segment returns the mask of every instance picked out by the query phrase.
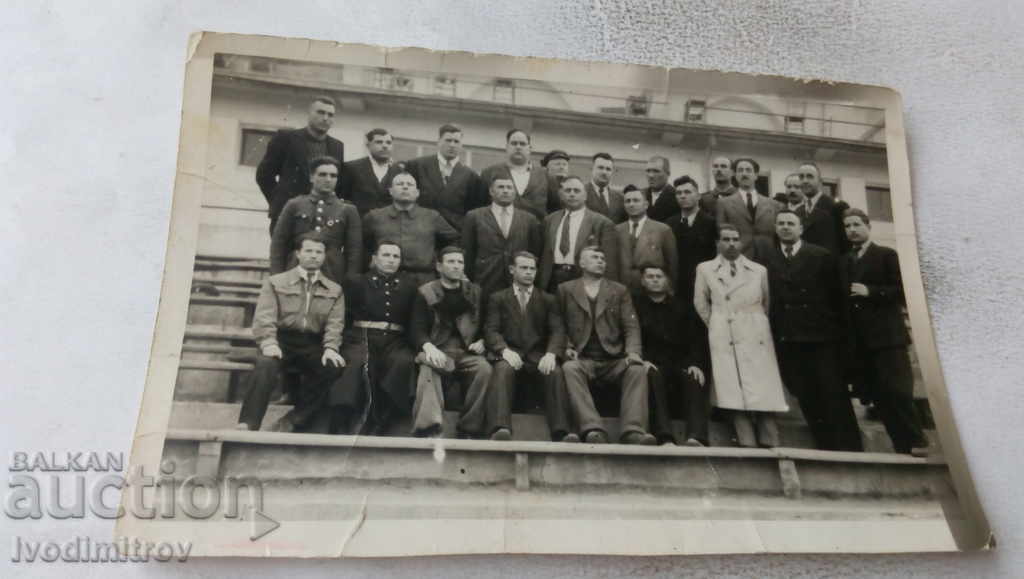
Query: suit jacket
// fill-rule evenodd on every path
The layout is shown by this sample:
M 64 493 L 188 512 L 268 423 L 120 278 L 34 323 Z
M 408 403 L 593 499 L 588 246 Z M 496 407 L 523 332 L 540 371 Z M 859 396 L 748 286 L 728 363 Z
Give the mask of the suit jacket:
M 557 200 L 557 192 L 551 191 L 546 170 L 538 165 L 531 167 L 529 180 L 525 191 L 517 191 L 516 206 L 531 212 L 539 221 L 543 221 L 548 214 L 552 207 L 556 208 L 561 204 Z M 481 171 L 477 196 L 475 203 L 476 208 L 486 205 L 491 202 L 489 191 L 490 184 L 496 177 L 511 178 L 507 163 L 502 163 L 488 167 Z
M 448 182 L 444 182 L 437 155 L 436 154 L 409 160 L 404 163 L 405 168 L 416 178 L 420 196 L 418 200 L 419 205 L 437 210 L 455 229 L 461 231 L 464 218 L 467 212 L 481 206 L 482 202 L 490 203 L 489 197 L 481 200 L 478 196 L 480 186 L 479 177 L 473 170 L 461 162 L 455 164 Z
M 743 245 L 743 254 L 750 259 L 754 253 L 754 240 L 758 238 L 771 240 L 775 233 L 775 220 L 777 212 L 783 207 L 770 198 L 763 196 L 758 196 L 755 208 L 755 216 L 752 220 L 741 191 L 735 194 L 719 198 L 716 205 L 716 223 L 720 226 L 728 222 L 738 228 Z
M 486 347 L 494 359 L 498 359 L 505 348 L 510 348 L 524 358 L 536 362 L 546 353 L 552 353 L 561 359 L 565 348 L 565 331 L 557 300 L 554 296 L 535 287 L 532 291 L 525 312 L 521 308 L 512 287 L 492 293 L 490 297 L 483 332 Z
M 671 215 L 680 211 L 680 209 L 675 197 L 675 188 L 670 184 L 666 184 L 656 202 L 651 202 L 653 196 L 649 186 L 643 190 L 645 196 L 650 204 L 647 213 L 648 217 L 657 221 L 664 222 Z
M 904 347 L 910 342 L 903 314 L 904 296 L 897 252 L 890 248 L 871 243 L 860 259 L 855 259 L 853 253 L 847 253 L 840 259 L 841 289 L 847 293 L 850 283 L 861 283 L 868 287 L 868 297 L 847 297 L 850 328 L 858 344 L 868 350 L 876 350 L 895 347 Z
M 437 307 L 445 294 L 440 280 L 438 279 L 426 283 L 419 288 L 413 306 L 410 333 L 415 351 L 420 351 L 425 343 L 429 342 L 439 348 L 455 333 L 459 334 L 467 347 L 478 339 L 481 324 L 480 315 L 481 298 L 479 286 L 463 281 L 461 287 L 464 296 L 471 305 L 470 309 L 460 315 L 454 320 L 445 320 Z
M 633 291 L 640 289 L 641 270 L 639 268 L 644 265 L 655 265 L 661 267 L 672 284 L 678 278 L 678 264 L 677 245 L 671 229 L 668 225 L 648 218 L 640 231 L 638 239 L 634 242 L 630 235 L 631 222 L 628 220 L 615 226 L 618 242 L 620 259 L 619 263 L 620 281 Z
M 304 127 L 297 129 L 281 129 L 270 140 L 265 155 L 256 169 L 256 181 L 269 206 L 268 216 L 275 220 L 287 201 L 296 196 L 309 193 L 311 189 L 309 174 L 308 130 Z M 340 162 L 344 162 L 344 144 L 329 135 L 325 137 L 327 154 Z M 341 193 L 341 180 L 339 176 L 336 194 Z
M 390 179 L 400 170 L 399 164 L 392 164 L 382 181 L 378 181 L 369 157 L 364 157 L 345 164 L 343 168 L 341 192 L 341 197 L 356 206 L 360 217 L 365 216 L 371 210 L 389 206 L 393 203 L 386 185 L 390 183 Z
M 512 256 L 519 251 L 529 251 L 536 256 L 540 255 L 543 242 L 540 223 L 531 213 L 518 208 L 514 208 L 508 238 L 503 235 L 490 206 L 475 209 L 469 212 L 463 221 L 462 238 L 467 276 L 481 287 L 485 298 L 498 289 L 509 286 L 511 279 L 508 272 L 508 267 L 512 261 Z
M 810 214 L 806 213 L 806 202 L 803 206 L 804 211 L 803 220 L 803 229 L 802 240 L 826 248 L 836 256 L 840 255 L 841 245 L 841 240 L 845 238 L 843 230 L 841 212 L 847 207 L 845 203 L 840 204 L 835 202 L 832 198 L 822 193 Z
M 642 356 L 642 346 L 640 328 L 629 291 L 622 284 L 606 279 L 602 280 L 596 300 L 594 315 L 591 314 L 589 299 L 584 288 L 584 279 L 577 279 L 561 284 L 558 288 L 558 300 L 562 313 L 567 339 L 566 347 L 581 351 L 591 337 L 592 331 L 596 333 L 604 350 L 613 357 L 621 357 L 631 353 Z
M 724 194 L 719 194 L 716 190 L 712 189 L 701 194 L 699 205 L 701 210 L 708 216 L 714 219 L 717 214 L 717 201 L 723 197 L 731 195 L 737 191 L 736 186 L 730 185 Z
M 587 208 L 608 217 L 612 222 L 617 224 L 623 222 L 627 219 L 627 215 L 624 209 L 623 194 L 618 190 L 614 189 L 610 186 L 606 187 L 610 204 L 606 202 L 598 193 L 592 182 L 588 182 L 585 186 L 587 196 L 586 201 Z
M 803 241 L 791 260 L 786 258 L 779 244 L 774 244 L 761 257 L 768 271 L 770 302 L 770 322 L 775 339 L 780 342 L 817 343 L 839 341 L 842 335 L 845 304 L 836 258 L 826 249 Z
M 681 212 L 671 216 L 666 222 L 671 229 L 677 246 L 678 266 L 678 276 L 672 280 L 675 288 L 675 295 L 685 303 L 691 303 L 693 299 L 696 276 L 696 268 L 700 263 L 714 259 L 717 254 L 717 227 L 713 218 L 698 210 L 692 226 L 683 223 Z
M 608 218 L 585 208 L 575 245 L 574 263 L 578 265 L 578 261 L 581 250 L 588 245 L 599 245 L 604 252 L 606 260 L 605 278 L 614 280 L 619 279 L 619 260 L 617 236 L 614 225 Z M 565 214 L 564 210 L 547 215 L 543 223 L 544 239 L 538 283 L 540 288 L 548 288 L 554 266 L 554 248 L 558 244 L 559 226 Z

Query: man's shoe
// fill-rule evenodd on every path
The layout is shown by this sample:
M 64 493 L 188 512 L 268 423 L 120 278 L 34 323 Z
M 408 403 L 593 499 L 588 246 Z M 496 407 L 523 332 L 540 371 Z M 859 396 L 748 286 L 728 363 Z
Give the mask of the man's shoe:
M 564 435 L 560 440 L 560 442 L 571 443 L 579 443 L 581 439 L 578 434 L 570 432 Z
M 670 439 L 666 439 L 660 442 L 660 446 L 669 446 L 673 447 L 677 446 L 676 442 L 674 440 Z
M 916 446 L 911 448 L 910 454 L 915 457 L 925 458 L 936 451 L 933 446 L 929 444 L 921 446 Z
M 433 425 L 423 429 L 417 430 L 413 432 L 413 436 L 419 438 L 440 438 L 443 432 L 441 425 Z
M 685 442 L 685 446 L 692 447 L 703 447 L 705 446 L 700 440 L 690 437 Z
M 607 437 L 604 433 L 598 430 L 592 430 L 586 434 L 585 441 L 588 444 L 605 444 L 608 442 Z
M 511 440 L 512 436 L 510 429 L 502 427 L 494 431 L 490 436 L 490 440 L 495 441 L 507 441 Z
M 242 422 L 237 424 L 236 424 L 234 428 L 235 430 L 244 431 L 249 431 L 250 429 L 248 424 L 246 423 Z
M 639 445 L 657 445 L 657 438 L 652 434 L 633 431 L 623 435 L 620 441 L 622 444 Z

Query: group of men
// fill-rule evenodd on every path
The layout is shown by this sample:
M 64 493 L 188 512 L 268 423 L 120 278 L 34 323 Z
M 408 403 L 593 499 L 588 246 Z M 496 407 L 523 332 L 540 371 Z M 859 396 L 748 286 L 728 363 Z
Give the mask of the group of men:
M 709 391 L 723 345 L 707 339 L 710 309 L 703 307 L 697 266 L 706 262 L 750 263 L 766 270 L 763 306 L 772 324 L 768 340 L 787 389 L 796 396 L 821 449 L 861 450 L 860 436 L 846 385 L 851 381 L 876 405 L 898 451 L 907 452 L 926 443 L 914 407 L 896 252 L 870 243 L 870 223 L 864 212 L 844 208 L 822 192 L 818 166 L 806 162 L 787 181 L 785 204 L 755 192 L 759 167 L 754 159 L 713 159 L 714 188 L 701 194 L 697 181 L 685 175 L 670 182 L 669 159 L 653 156 L 646 165 L 647 188 L 613 189 L 614 157 L 595 153 L 588 179 L 569 174 L 569 154 L 551 150 L 536 168 L 531 160 L 531 135 L 516 128 L 506 133 L 506 161 L 476 172 L 461 162 L 463 131 L 453 123 L 440 126 L 436 154 L 397 163 L 392 157 L 393 138 L 386 129 L 366 133 L 367 157 L 343 163 L 343 145 L 326 134 L 334 119 L 334 101 L 320 96 L 311 104 L 308 126 L 275 134 L 256 175 L 271 211 L 271 270 L 258 302 L 253 331 L 261 351 L 243 407 L 240 428 L 259 429 L 281 371 L 294 409 L 273 427 L 278 430 L 384 433 L 398 416 L 411 416 L 416 436 L 440 436 L 444 407 L 460 407 L 459 436 L 503 440 L 512 438 L 511 408 L 524 400 L 544 407 L 553 441 L 602 443 L 610 438 L 597 407 L 603 399 L 618 398 L 621 442 L 635 444 L 673 443 L 670 400 L 680 400 L 685 411 L 686 445 L 708 445 Z M 722 279 L 724 301 L 738 280 Z M 741 353 L 733 346 L 735 368 L 742 368 Z M 779 442 L 769 434 L 759 444 L 771 447 Z M 752 444 L 738 431 L 739 444 Z

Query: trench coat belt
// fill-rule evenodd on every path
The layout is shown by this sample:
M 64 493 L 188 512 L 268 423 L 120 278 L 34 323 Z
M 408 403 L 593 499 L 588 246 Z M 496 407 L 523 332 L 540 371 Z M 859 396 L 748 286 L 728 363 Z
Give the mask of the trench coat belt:
M 755 313 L 764 314 L 764 308 L 759 304 L 752 304 L 728 309 L 724 312 L 730 315 L 735 314 L 748 314 Z
M 358 328 L 380 330 L 399 332 L 404 332 L 405 328 L 401 325 L 388 322 L 378 321 L 353 321 L 353 327 Z

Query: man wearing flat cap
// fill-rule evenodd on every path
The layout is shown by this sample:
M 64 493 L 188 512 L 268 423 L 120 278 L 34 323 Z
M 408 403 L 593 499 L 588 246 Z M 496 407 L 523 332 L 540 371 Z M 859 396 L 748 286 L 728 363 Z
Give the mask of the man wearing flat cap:
M 569 176 L 569 165 L 570 157 L 568 153 L 562 150 L 555 149 L 547 153 L 541 160 L 541 166 L 546 170 L 549 184 L 548 188 L 549 192 L 548 205 L 547 210 L 549 214 L 562 208 L 561 202 L 558 193 L 561 187 L 561 183 Z

